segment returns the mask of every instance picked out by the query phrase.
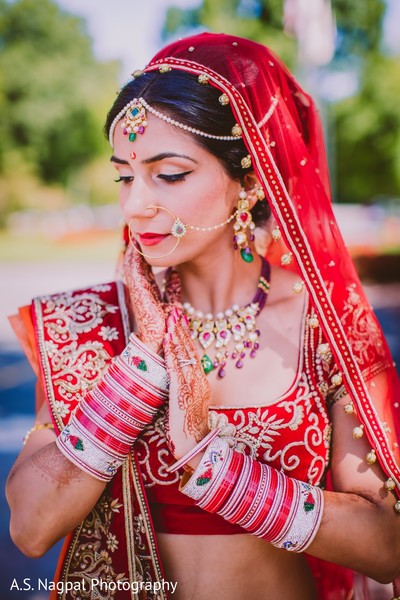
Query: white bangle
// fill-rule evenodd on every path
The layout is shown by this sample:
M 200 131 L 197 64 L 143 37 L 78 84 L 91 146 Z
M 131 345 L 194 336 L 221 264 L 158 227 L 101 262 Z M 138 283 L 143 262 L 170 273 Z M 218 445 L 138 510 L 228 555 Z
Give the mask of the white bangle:
M 200 452 L 219 434 L 220 430 L 221 429 L 217 428 L 208 433 L 196 446 L 175 463 L 165 469 L 169 473 L 175 472 L 182 467 L 187 463 L 195 456 Z

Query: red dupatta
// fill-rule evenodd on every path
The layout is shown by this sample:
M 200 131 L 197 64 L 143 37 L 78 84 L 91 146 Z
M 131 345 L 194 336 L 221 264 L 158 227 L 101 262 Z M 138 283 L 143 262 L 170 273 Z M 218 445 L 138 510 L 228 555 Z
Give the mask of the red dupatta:
M 400 384 L 381 328 L 366 298 L 355 269 L 338 228 L 332 210 L 328 170 L 321 125 L 313 100 L 303 91 L 289 71 L 269 49 L 257 43 L 230 35 L 203 33 L 173 43 L 160 51 L 143 71 L 156 71 L 162 65 L 197 75 L 207 74 L 209 84 L 227 94 L 234 115 L 242 130 L 243 140 L 251 156 L 253 167 L 264 189 L 275 220 L 282 234 L 281 251 L 290 251 L 302 285 L 306 286 L 319 322 L 330 345 L 341 373 L 343 383 L 353 402 L 356 414 L 385 474 L 395 482 L 395 493 L 400 497 L 400 467 L 398 439 L 400 435 Z M 331 588 L 331 598 L 346 598 Z
M 175 42 L 159 52 L 143 71 L 156 71 L 162 64 L 194 74 L 208 74 L 209 83 L 228 95 L 232 110 L 243 132 L 243 139 L 249 151 L 255 171 L 262 183 L 274 217 L 281 230 L 284 243 L 293 256 L 299 274 L 311 297 L 317 316 L 342 371 L 343 382 L 354 403 L 358 416 L 386 474 L 396 482 L 396 491 L 400 497 L 400 476 L 398 436 L 400 432 L 400 404 L 393 401 L 400 389 L 399 383 L 390 354 L 379 324 L 366 298 L 355 269 L 337 226 L 332 210 L 327 164 L 320 121 L 313 101 L 300 87 L 286 67 L 266 47 L 248 40 L 228 35 L 204 33 Z M 383 398 L 377 398 L 367 380 L 380 373 L 385 375 L 385 382 L 379 382 L 381 392 L 386 388 Z

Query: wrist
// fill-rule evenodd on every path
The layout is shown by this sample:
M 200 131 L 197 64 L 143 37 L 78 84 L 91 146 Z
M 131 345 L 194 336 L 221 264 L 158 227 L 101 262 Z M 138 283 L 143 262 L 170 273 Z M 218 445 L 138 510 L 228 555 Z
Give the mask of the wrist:
M 183 480 L 180 489 L 183 493 L 195 500 L 200 507 L 210 512 L 216 512 L 232 523 L 239 525 L 249 532 L 269 542 L 279 548 L 299 552 L 306 550 L 313 540 L 319 528 L 323 511 L 323 492 L 318 488 L 289 477 L 265 464 L 261 463 L 230 448 L 225 440 L 216 437 L 207 447 L 192 476 Z
M 58 448 L 76 465 L 94 477 L 104 481 L 110 480 L 128 455 L 132 445 L 145 426 L 149 424 L 167 397 L 168 380 L 162 359 L 151 352 L 132 334 L 129 343 L 121 355 L 114 360 L 100 382 L 89 391 L 78 407 L 67 426 L 57 439 Z

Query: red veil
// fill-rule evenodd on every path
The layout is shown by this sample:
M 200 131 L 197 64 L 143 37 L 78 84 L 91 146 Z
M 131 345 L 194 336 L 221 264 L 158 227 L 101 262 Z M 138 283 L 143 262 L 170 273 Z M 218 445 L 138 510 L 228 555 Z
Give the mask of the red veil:
M 275 220 L 281 231 L 286 250 L 292 253 L 295 266 L 310 295 L 319 322 L 332 349 L 346 388 L 352 399 L 357 415 L 387 477 L 393 479 L 396 485 L 395 492 L 400 495 L 399 439 L 400 429 L 399 383 L 390 353 L 378 322 L 366 298 L 353 264 L 339 231 L 332 211 L 329 178 L 322 131 L 318 114 L 313 101 L 301 88 L 288 70 L 269 49 L 252 41 L 228 35 L 204 33 L 175 42 L 160 51 L 144 70 L 157 71 L 162 64 L 194 74 L 208 74 L 209 83 L 228 95 L 233 113 L 243 132 L 243 140 L 251 156 L 254 169 L 262 183 Z M 346 597 L 330 589 L 332 599 Z

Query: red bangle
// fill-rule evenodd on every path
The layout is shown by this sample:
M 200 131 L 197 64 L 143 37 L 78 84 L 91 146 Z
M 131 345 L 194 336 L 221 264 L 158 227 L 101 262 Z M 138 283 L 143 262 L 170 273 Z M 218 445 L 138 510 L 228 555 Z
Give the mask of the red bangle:
M 254 505 L 254 501 L 260 482 L 260 477 L 261 471 L 259 462 L 254 462 L 249 456 L 250 467 L 250 471 L 247 478 L 247 484 L 244 493 L 240 502 L 237 506 L 234 517 L 236 523 L 240 524 L 247 521 L 247 515 Z
M 271 505 L 273 504 L 276 494 L 275 494 L 277 482 L 277 471 L 269 467 L 268 466 L 267 481 L 264 489 L 261 489 L 261 494 L 259 507 L 254 516 L 254 520 L 251 526 L 251 532 L 257 531 L 266 521 L 271 511 Z
M 105 409 L 110 411 L 114 416 L 122 422 L 128 423 L 133 429 L 138 430 L 142 430 L 144 425 L 142 421 L 140 421 L 127 413 L 127 412 L 123 410 L 108 398 L 104 392 L 98 389 L 94 388 L 90 393 L 93 398 L 94 396 L 100 404 L 104 405 Z M 147 424 L 148 420 L 144 423 Z
M 102 381 L 98 384 L 98 388 L 108 399 L 112 401 L 114 405 L 126 413 L 131 416 L 136 416 L 136 414 L 145 414 L 154 415 L 154 410 L 149 407 L 141 400 L 130 394 L 131 398 L 131 402 L 122 395 L 125 391 L 125 397 L 128 391 L 121 389 L 121 396 L 108 381 Z
M 281 501 L 275 521 L 274 526 L 265 533 L 262 537 L 265 539 L 278 540 L 292 524 L 292 520 L 294 515 L 290 515 L 294 505 L 294 499 L 296 494 L 296 490 L 291 479 L 290 478 L 286 478 L 287 487 L 286 485 L 284 496 Z
M 271 474 L 269 469 L 263 469 L 260 464 L 260 475 L 257 490 L 255 494 L 253 503 L 248 512 L 242 520 L 249 529 L 251 531 L 253 531 L 254 523 L 258 521 L 260 513 L 263 509 L 263 505 L 265 502 L 265 500 L 270 483 L 271 478 Z
M 159 395 L 152 392 L 147 385 L 140 385 L 138 381 L 128 377 L 124 371 L 118 367 L 117 363 L 113 363 L 106 375 L 105 380 L 109 378 L 116 380 L 119 382 L 123 389 L 129 391 L 132 395 L 137 396 L 141 399 L 145 400 L 146 404 L 150 404 L 157 408 L 162 400 Z
M 113 436 L 111 432 L 106 432 L 100 425 L 93 422 L 79 407 L 76 413 L 76 421 L 85 429 L 87 433 L 91 434 L 91 437 L 101 442 L 109 448 L 121 454 L 128 453 L 132 443 L 122 441 Z
M 249 472 L 251 468 L 251 463 L 250 465 L 246 460 L 243 464 L 242 468 L 233 491 L 229 498 L 228 498 L 219 512 L 228 522 L 231 518 L 233 513 L 237 510 L 237 506 L 240 501 L 242 497 L 247 484 Z
M 231 451 L 229 463 L 226 469 L 222 469 L 219 477 L 216 478 L 214 482 L 211 483 L 204 497 L 199 505 L 209 512 L 217 512 L 226 500 L 227 496 L 232 490 L 241 471 L 244 460 L 244 455 L 237 452 Z
M 117 358 L 110 368 L 108 372 L 112 374 L 117 373 L 124 381 L 124 387 L 138 386 L 138 389 L 145 389 L 156 407 L 161 399 L 165 399 L 167 393 L 163 390 L 155 386 L 144 378 L 140 377 L 140 371 L 134 370 L 125 364 L 121 358 Z
M 87 401 L 85 407 L 85 412 L 89 410 L 94 413 L 106 423 L 117 429 L 122 433 L 132 438 L 137 434 L 138 427 L 130 424 L 127 419 L 125 421 L 122 415 L 120 416 L 115 415 L 95 395 L 91 393 L 90 401 L 86 396 Z

